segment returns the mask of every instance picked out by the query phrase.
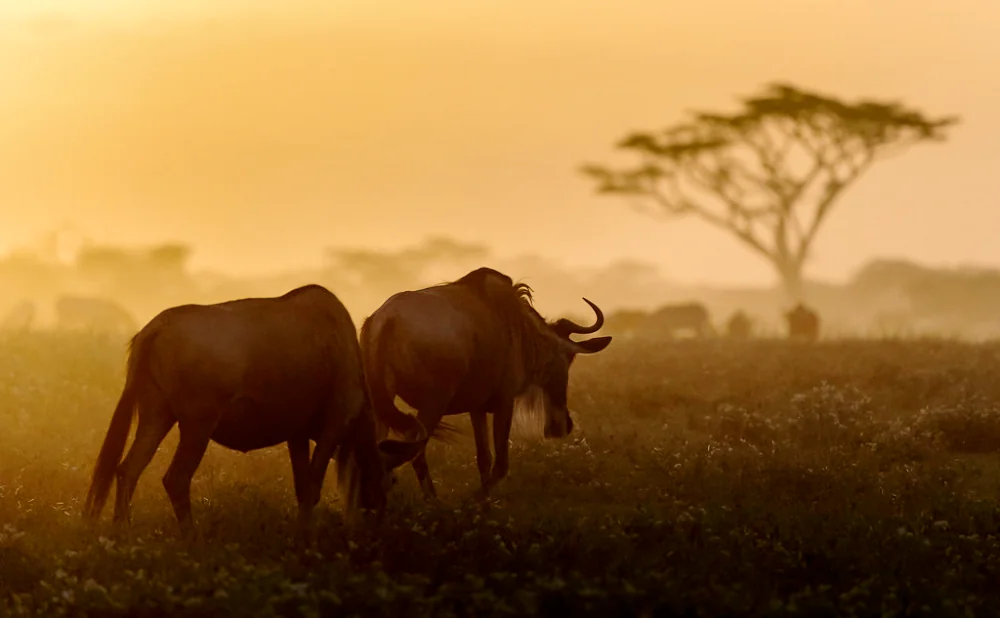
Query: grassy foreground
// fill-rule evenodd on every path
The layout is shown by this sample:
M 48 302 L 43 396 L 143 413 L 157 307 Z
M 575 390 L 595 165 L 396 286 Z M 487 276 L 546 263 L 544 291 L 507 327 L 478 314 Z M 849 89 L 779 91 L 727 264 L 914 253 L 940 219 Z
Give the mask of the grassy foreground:
M 576 361 L 569 397 L 580 428 L 567 440 L 549 443 L 521 435 L 513 441 L 511 473 L 488 506 L 470 502 L 478 481 L 470 435 L 454 446 L 433 442 L 428 455 L 441 498 L 439 505 L 423 502 L 410 468 L 403 468 L 383 527 L 347 534 L 341 524 L 334 474 L 327 477 L 316 552 L 295 552 L 292 545 L 295 504 L 285 448 L 242 455 L 212 445 L 193 483 L 194 515 L 203 540 L 182 544 L 160 481 L 176 443 L 175 430 L 139 483 L 129 535 L 113 537 L 108 513 L 97 531 L 82 526 L 79 511 L 93 463 L 120 389 L 124 363 L 124 342 L 96 337 L 37 334 L 0 340 L 0 615 L 228 616 L 509 616 L 920 615 L 1000 615 L 1000 464 L 1000 347 L 942 342 L 832 342 L 809 346 L 777 342 L 678 342 L 664 347 L 618 342 L 601 354 Z

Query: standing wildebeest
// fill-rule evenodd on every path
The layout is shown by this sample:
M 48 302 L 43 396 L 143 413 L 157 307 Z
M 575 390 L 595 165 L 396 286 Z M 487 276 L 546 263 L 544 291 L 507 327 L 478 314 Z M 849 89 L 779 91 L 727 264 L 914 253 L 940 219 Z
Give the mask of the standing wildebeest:
M 729 338 L 741 340 L 749 338 L 752 330 L 752 324 L 748 316 L 740 309 L 731 316 L 727 323 L 727 334 Z
M 646 321 L 645 329 L 653 337 L 661 336 L 666 337 L 672 337 L 675 331 L 687 330 L 699 337 L 704 337 L 713 333 L 708 311 L 705 306 L 697 302 L 663 306 L 652 313 Z
M 33 301 L 27 300 L 22 300 L 15 304 L 8 312 L 0 325 L 0 330 L 11 331 L 24 331 L 29 330 L 33 322 L 36 312 L 36 307 Z
M 642 329 L 645 323 L 649 318 L 649 314 L 643 310 L 631 309 L 622 309 L 614 312 L 607 316 L 607 319 L 603 327 L 605 331 L 609 333 L 613 336 L 625 339 L 630 339 L 641 334 Z
M 57 318 L 57 327 L 65 329 L 77 329 L 107 332 L 136 332 L 138 325 L 132 315 L 119 304 L 111 300 L 101 298 L 72 296 L 62 296 L 56 302 L 55 306 Z
M 114 518 L 118 524 L 128 521 L 130 501 L 139 478 L 168 432 L 177 423 L 180 433 L 179 444 L 162 482 L 184 534 L 193 532 L 189 485 L 211 440 L 242 453 L 287 442 L 299 511 L 300 532 L 308 532 L 313 507 L 318 503 L 327 466 L 336 450 L 341 493 L 346 499 L 349 516 L 361 508 L 379 510 L 385 505 L 392 469 L 412 459 L 427 440 L 418 428 L 415 442 L 377 441 L 377 423 L 369 404 L 355 327 L 347 310 L 334 294 L 319 285 L 306 285 L 274 298 L 249 298 L 208 305 L 185 305 L 165 310 L 151 320 L 130 342 L 126 381 L 98 457 L 84 511 L 90 520 L 99 517 L 113 480 L 118 479 Z M 136 437 L 128 454 L 121 460 L 134 413 L 139 417 Z M 310 462 L 310 440 L 317 444 Z
M 585 299 L 597 316 L 594 326 L 585 327 L 563 318 L 548 324 L 531 305 L 531 288 L 493 269 L 479 268 L 453 282 L 393 295 L 361 325 L 361 344 L 372 405 L 381 423 L 404 436 L 422 426 L 432 433 L 444 416 L 469 412 L 474 432 L 483 497 L 507 474 L 509 441 L 515 401 L 522 396 L 538 397 L 545 415 L 545 438 L 566 437 L 574 425 L 567 406 L 568 371 L 576 355 L 596 353 L 607 347 L 612 337 L 597 337 L 575 343 L 569 335 L 595 333 L 605 321 L 599 307 Z M 424 450 L 411 462 L 420 484 L 427 497 L 436 496 Z M 496 461 L 492 468 L 486 414 L 492 413 Z M 398 410 L 393 399 L 397 396 L 418 412 L 416 418 Z
M 814 341 L 818 338 L 819 332 L 819 317 L 817 313 L 799 302 L 793 309 L 785 314 L 786 319 L 788 326 L 788 334 L 790 339 L 803 339 L 809 341 Z

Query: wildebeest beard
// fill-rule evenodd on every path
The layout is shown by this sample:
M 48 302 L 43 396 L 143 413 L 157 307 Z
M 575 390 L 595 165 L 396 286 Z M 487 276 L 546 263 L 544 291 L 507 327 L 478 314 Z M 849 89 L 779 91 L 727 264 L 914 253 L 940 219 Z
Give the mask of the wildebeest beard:
M 532 386 L 514 400 L 514 413 L 511 432 L 520 437 L 533 440 L 539 440 L 543 438 L 544 428 L 547 421 L 547 410 L 545 404 L 545 395 L 540 387 Z

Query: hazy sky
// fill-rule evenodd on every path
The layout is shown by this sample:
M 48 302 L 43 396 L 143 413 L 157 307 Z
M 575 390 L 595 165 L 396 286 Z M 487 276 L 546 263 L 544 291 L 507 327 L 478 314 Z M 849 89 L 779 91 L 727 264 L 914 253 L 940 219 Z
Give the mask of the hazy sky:
M 997 171 L 1000 167 L 999 3 L 980 0 L 698 0 L 546 0 L 0 0 L 0 249 L 27 241 L 62 221 L 76 221 L 98 240 L 137 244 L 182 238 L 196 244 L 198 264 L 239 272 L 280 269 L 317 262 L 325 246 L 397 247 L 437 233 L 486 242 L 503 254 L 532 252 L 568 262 L 593 264 L 619 258 L 649 259 L 674 278 L 720 282 L 769 282 L 771 269 L 730 238 L 695 221 L 663 223 L 633 212 L 616 200 L 593 196 L 591 183 L 574 171 L 583 160 L 612 160 L 614 142 L 629 130 L 670 125 L 688 108 L 732 109 L 736 96 L 750 94 L 767 81 L 785 80 L 841 96 L 901 99 L 935 115 L 962 114 L 964 122 L 946 145 L 927 145 L 875 168 L 846 195 L 821 237 L 810 274 L 841 279 L 871 256 L 904 256 L 928 262 L 1000 263 Z

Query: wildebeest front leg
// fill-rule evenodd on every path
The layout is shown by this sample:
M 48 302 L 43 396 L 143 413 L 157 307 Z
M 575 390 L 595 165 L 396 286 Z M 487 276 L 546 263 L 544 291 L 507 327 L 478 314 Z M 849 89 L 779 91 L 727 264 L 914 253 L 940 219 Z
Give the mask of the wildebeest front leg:
M 309 499 L 310 509 L 314 509 L 321 499 L 323 485 L 330 461 L 337 447 L 342 439 L 342 432 L 323 439 L 316 444 L 309 467 Z
M 503 406 L 494 413 L 493 428 L 495 459 L 489 485 L 490 489 L 507 475 L 509 467 L 509 441 L 513 415 L 513 402 Z
M 490 451 L 487 415 L 484 411 L 470 413 L 471 423 L 474 435 L 476 450 L 477 465 L 481 479 L 481 488 L 479 494 L 479 499 L 485 499 L 488 495 L 490 480 L 492 460 L 492 456 Z
M 309 438 L 296 438 L 288 441 L 288 449 L 291 462 L 294 486 L 299 509 L 298 518 L 298 532 L 301 540 L 305 542 L 309 540 L 310 525 L 313 506 L 310 501 L 310 463 Z

